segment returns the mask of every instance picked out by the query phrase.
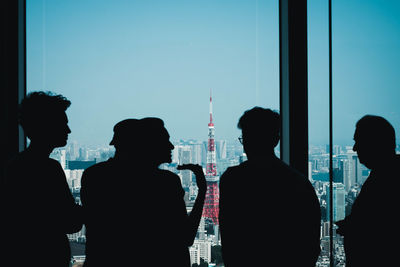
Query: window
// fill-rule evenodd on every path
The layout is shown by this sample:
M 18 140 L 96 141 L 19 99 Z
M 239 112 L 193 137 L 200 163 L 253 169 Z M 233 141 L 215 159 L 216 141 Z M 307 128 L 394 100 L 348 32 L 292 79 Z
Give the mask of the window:
M 317 266 L 320 267 L 326 267 L 330 266 L 330 258 L 331 254 L 330 245 L 330 220 L 328 216 L 329 212 L 329 177 L 330 179 L 329 161 L 329 60 L 328 1 L 308 1 L 308 90 L 309 112 L 309 160 L 308 172 L 309 178 L 315 189 L 321 206 L 321 251 Z
M 378 1 L 332 1 L 332 91 L 332 133 L 329 129 L 329 23 L 329 2 L 308 1 L 309 43 L 309 87 L 310 157 L 309 164 L 310 176 L 319 196 L 322 210 L 321 235 L 321 244 L 322 250 L 318 266 L 345 266 L 345 258 L 343 238 L 336 233 L 336 226 L 331 223 L 342 219 L 349 214 L 353 203 L 369 174 L 369 170 L 358 160 L 357 153 L 353 151 L 353 136 L 356 122 L 363 116 L 369 114 L 383 116 L 399 131 L 400 118 L 396 101 L 399 97 L 399 90 L 397 90 L 398 78 L 395 65 L 400 55 L 396 48 L 399 43 L 399 25 L 398 14 L 400 7 L 396 1 L 388 1 L 383 4 Z M 332 156 L 332 167 L 328 166 Z M 330 136 L 333 142 L 329 143 Z
M 244 111 L 257 105 L 279 110 L 279 39 L 278 1 L 241 1 L 233 3 L 226 1 L 205 1 L 197 2 L 175 1 L 122 1 L 117 4 L 106 1 L 33 1 L 27 0 L 27 91 L 47 90 L 62 94 L 72 101 L 72 105 L 67 111 L 72 132 L 67 146 L 56 150 L 52 156 L 62 162 L 71 189 L 79 201 L 80 178 L 83 170 L 96 162 L 107 160 L 113 153 L 113 148 L 107 144 L 111 141 L 113 125 L 124 118 L 155 116 L 163 119 L 175 146 L 172 164 L 161 166 L 179 174 L 186 193 L 185 199 L 189 210 L 197 194 L 190 172 L 176 172 L 176 164 L 190 162 L 202 164 L 206 168 L 206 149 L 208 130 L 210 97 L 212 93 L 213 117 L 215 129 L 217 177 L 229 166 L 234 165 L 245 159 L 241 145 L 237 139 L 241 132 L 236 127 L 238 119 Z M 207 220 L 200 225 L 201 231 L 191 249 L 192 262 L 200 264 L 200 258 L 212 262 L 211 255 L 220 243 L 217 230 Z M 70 237 L 77 261 L 82 260 L 80 243 L 84 243 L 85 236 L 83 231 Z
M 333 167 L 334 190 L 337 184 L 337 191 L 333 196 L 338 198 L 334 204 L 333 210 L 337 220 L 350 213 L 352 205 L 369 174 L 369 170 L 360 163 L 356 153 L 352 149 L 354 144 L 353 137 L 356 122 L 365 115 L 369 114 L 381 116 L 388 120 L 399 135 L 400 115 L 397 100 L 400 96 L 398 88 L 399 80 L 396 65 L 400 57 L 400 53 L 397 49 L 400 43 L 400 23 L 398 15 L 400 11 L 399 1 L 382 1 L 373 0 L 368 2 L 356 1 L 333 1 L 332 5 L 333 49 Z M 338 256 L 334 257 L 341 262 L 345 257 L 339 236 L 336 235 L 334 253 Z

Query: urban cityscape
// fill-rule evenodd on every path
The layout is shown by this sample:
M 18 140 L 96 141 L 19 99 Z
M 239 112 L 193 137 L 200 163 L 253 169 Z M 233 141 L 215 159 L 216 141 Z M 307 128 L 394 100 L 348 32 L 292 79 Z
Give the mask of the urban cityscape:
M 96 1 L 95 5 L 89 1 L 26 1 L 26 85 L 28 92 L 37 89 L 58 91 L 71 100 L 72 104 L 68 111 L 72 133 L 66 147 L 55 149 L 51 156 L 60 162 L 75 200 L 80 203 L 81 176 L 86 168 L 113 157 L 115 149 L 102 138 L 111 132 L 115 118 L 161 114 L 176 135 L 171 131 L 175 148 L 172 153 L 172 162 L 159 166 L 179 175 L 185 193 L 184 200 L 189 213 L 198 194 L 193 172 L 176 170 L 179 164 L 193 163 L 202 165 L 209 188 L 196 240 L 190 248 L 191 264 L 195 266 L 223 266 L 218 223 L 218 200 L 219 178 L 229 166 L 237 165 L 246 160 L 242 145 L 229 131 L 235 127 L 234 121 L 248 107 L 258 105 L 278 108 L 280 103 L 279 54 L 280 47 L 279 18 L 279 1 L 240 1 L 228 5 L 223 1 L 203 1 L 183 4 L 177 1 L 155 3 L 151 1 L 121 1 L 117 4 L 106 1 Z M 343 239 L 330 222 L 339 221 L 351 212 L 352 206 L 370 172 L 358 159 L 357 154 L 352 149 L 351 132 L 357 119 L 366 114 L 379 114 L 394 122 L 397 133 L 399 117 L 398 104 L 399 94 L 397 78 L 399 31 L 398 1 L 370 1 L 361 4 L 357 1 L 338 1 L 333 6 L 334 50 L 333 90 L 335 141 L 331 148 L 327 145 L 328 83 L 328 6 L 326 1 L 307 1 L 307 42 L 309 130 L 308 178 L 315 189 L 321 208 L 320 242 L 321 252 L 316 267 L 346 266 Z M 215 129 L 204 122 L 200 126 L 196 123 L 206 117 L 206 102 L 196 100 L 206 98 L 209 85 L 215 88 L 216 103 L 226 114 L 216 113 Z M 85 260 L 85 226 L 80 232 L 69 235 L 72 252 L 71 266 L 80 266 Z M 332 151 L 333 168 L 330 174 L 330 151 Z M 170 124 L 177 116 L 180 124 Z M 329 181 L 331 173 L 333 177 L 332 190 Z M 331 263 L 331 250 L 335 259 Z M 281 154 L 278 146 L 275 155 Z M 193 123 L 188 125 L 188 117 Z
M 198 190 L 193 172 L 186 170 L 177 170 L 178 165 L 191 163 L 201 165 L 207 181 L 207 191 L 203 209 L 203 213 L 194 243 L 189 249 L 192 267 L 203 266 L 223 266 L 218 216 L 219 202 L 219 178 L 228 167 L 237 165 L 247 160 L 242 144 L 237 140 L 229 141 L 221 139 L 216 141 L 212 109 L 212 97 L 210 91 L 208 134 L 207 140 L 173 140 L 174 148 L 171 154 L 171 163 L 162 164 L 159 168 L 171 171 L 180 177 L 182 187 L 185 191 L 184 200 L 189 214 L 196 199 Z M 335 222 L 343 219 L 350 213 L 352 205 L 360 191 L 363 184 L 370 174 L 370 170 L 360 163 L 357 153 L 353 151 L 353 146 L 334 145 L 332 149 L 332 166 L 333 187 L 331 191 L 329 181 L 330 149 L 329 145 L 309 145 L 308 178 L 315 190 L 321 207 L 320 245 L 321 251 L 316 267 L 345 266 L 345 256 L 343 238 L 335 232 L 336 226 L 332 224 L 332 234 L 333 246 L 331 250 L 330 221 Z M 112 157 L 115 151 L 113 146 L 89 147 L 80 144 L 76 141 L 72 141 L 65 147 L 54 150 L 51 157 L 59 161 L 65 173 L 68 184 L 77 203 L 81 204 L 80 200 L 81 178 L 85 169 L 97 163 L 105 161 Z M 81 266 L 85 259 L 84 245 L 86 241 L 85 226 L 80 232 L 69 235 L 72 252 L 71 264 L 76 267 Z M 275 150 L 276 156 L 280 155 L 278 146 Z M 332 265 L 330 254 L 332 250 L 334 254 Z M 332 213 L 333 219 L 329 218 Z M 329 203 L 332 198 L 333 203 Z
M 356 153 L 352 150 L 352 146 L 346 146 L 334 145 L 333 150 L 333 222 L 341 220 L 350 212 L 352 204 L 369 174 L 369 170 L 360 163 Z M 321 253 L 316 267 L 329 267 L 330 238 L 329 233 L 330 222 L 329 213 L 329 145 L 310 145 L 309 154 L 309 179 L 315 188 L 321 207 Z M 70 188 L 77 202 L 80 202 L 80 181 L 83 171 L 93 164 L 107 160 L 114 155 L 114 148 L 110 146 L 98 147 L 87 147 L 72 141 L 66 147 L 57 149 L 50 156 L 59 161 L 64 170 Z M 169 170 L 177 174 L 181 179 L 182 186 L 185 191 L 185 202 L 189 213 L 198 193 L 194 175 L 189 171 L 178 171 L 176 168 L 178 164 L 192 163 L 202 165 L 205 174 L 207 174 L 207 159 L 208 141 L 188 140 L 172 141 L 175 147 L 172 154 L 172 163 L 160 165 L 160 168 Z M 217 226 L 203 214 L 196 239 L 190 250 L 191 262 L 193 266 L 223 266 L 221 251 L 221 242 Z M 216 174 L 217 178 L 230 166 L 237 165 L 246 160 L 242 145 L 237 141 L 215 140 Z M 85 227 L 80 232 L 69 235 L 73 254 L 72 262 L 77 266 L 84 261 Z M 336 234 L 334 226 L 333 231 L 335 266 L 345 266 L 345 257 L 342 237 Z M 74 246 L 78 248 L 74 254 Z M 276 152 L 279 157 L 279 151 Z

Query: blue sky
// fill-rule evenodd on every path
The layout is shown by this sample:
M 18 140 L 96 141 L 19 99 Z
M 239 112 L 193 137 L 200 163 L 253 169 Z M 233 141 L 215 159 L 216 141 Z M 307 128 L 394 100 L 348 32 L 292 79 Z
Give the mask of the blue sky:
M 400 77 L 397 64 L 400 60 L 400 1 L 392 0 L 381 1 L 377 0 L 337 0 L 332 3 L 333 83 L 333 133 L 334 143 L 341 144 L 352 144 L 353 133 L 356 121 L 366 114 L 380 115 L 389 120 L 396 129 L 397 136 L 400 136 Z M 308 13 L 309 97 L 310 142 L 322 143 L 328 141 L 328 90 L 329 86 L 328 69 L 328 1 L 308 0 Z
M 121 1 L 91 0 L 73 1 L 27 0 L 27 80 L 28 90 L 50 90 L 64 95 L 73 102 L 68 112 L 72 132 L 70 139 L 85 144 L 107 144 L 111 138 L 113 125 L 120 120 L 130 117 L 156 116 L 163 118 L 172 139 L 189 138 L 203 140 L 207 139 L 208 107 L 209 91 L 213 90 L 214 112 L 217 139 L 234 140 L 240 133 L 236 128 L 237 120 L 244 111 L 256 105 L 279 109 L 279 46 L 278 1 L 210 1 Z M 333 1 L 334 79 L 334 138 L 337 143 L 351 143 L 355 121 L 367 112 L 388 117 L 399 133 L 400 117 L 398 103 L 400 98 L 399 79 L 396 66 L 400 56 L 400 7 L 398 1 L 342 1 Z M 328 97 L 328 54 L 327 1 L 309 0 L 309 85 L 310 143 L 325 143 L 328 139 Z

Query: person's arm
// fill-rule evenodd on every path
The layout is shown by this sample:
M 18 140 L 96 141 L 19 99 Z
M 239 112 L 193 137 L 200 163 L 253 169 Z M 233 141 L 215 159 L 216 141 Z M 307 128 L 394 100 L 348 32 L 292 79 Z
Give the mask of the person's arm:
M 347 216 L 345 219 L 335 222 L 333 223 L 338 226 L 337 230 L 335 231 L 340 235 L 345 236 L 346 230 L 346 223 L 348 219 Z
M 202 215 L 204 202 L 207 189 L 207 185 L 205 177 L 201 166 L 194 164 L 184 164 L 178 166 L 177 170 L 191 170 L 195 174 L 196 178 L 196 182 L 199 189 L 197 197 L 195 203 L 191 212 L 188 217 L 187 226 L 187 231 L 186 236 L 187 246 L 191 246 L 194 241 Z

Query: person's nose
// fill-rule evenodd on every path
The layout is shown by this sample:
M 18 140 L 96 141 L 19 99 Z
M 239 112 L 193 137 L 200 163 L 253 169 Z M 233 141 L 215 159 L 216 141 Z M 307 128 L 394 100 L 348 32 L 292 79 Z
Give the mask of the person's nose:
M 354 152 L 357 152 L 357 145 L 356 142 L 353 146 L 353 148 L 352 148 Z
M 170 149 L 173 150 L 174 149 L 174 145 L 170 142 L 169 141 Z
M 71 133 L 71 130 L 69 126 L 67 125 L 66 129 L 68 134 Z

